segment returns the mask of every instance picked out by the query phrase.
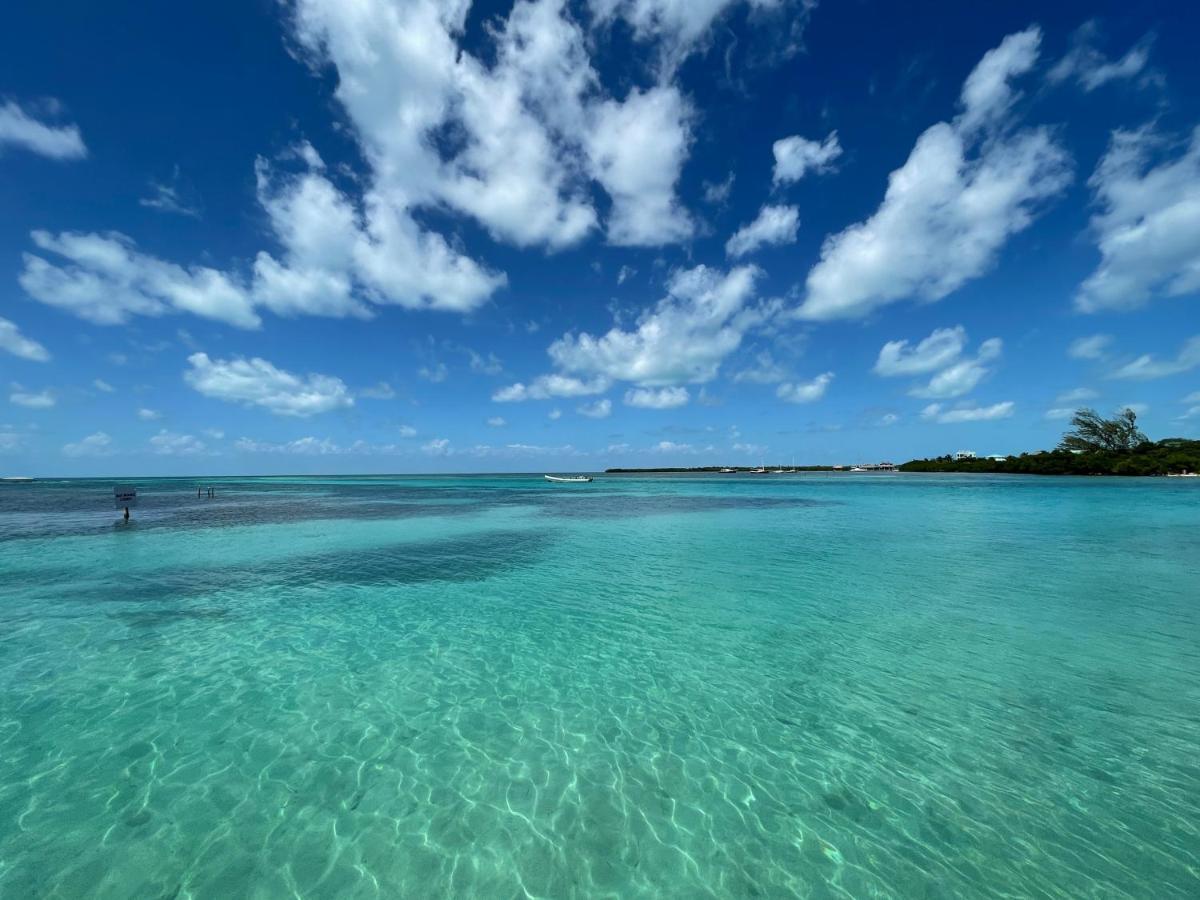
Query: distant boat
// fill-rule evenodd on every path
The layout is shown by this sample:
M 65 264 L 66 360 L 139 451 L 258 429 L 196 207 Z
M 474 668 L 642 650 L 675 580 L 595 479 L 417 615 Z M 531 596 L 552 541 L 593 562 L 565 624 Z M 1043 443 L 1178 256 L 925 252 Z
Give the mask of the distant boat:
M 548 482 L 563 483 L 588 483 L 593 481 L 592 476 L 585 475 L 569 476 L 556 476 L 547 474 L 543 476 Z
M 724 474 L 734 474 L 737 470 L 733 468 L 729 467 L 723 467 L 719 469 L 719 473 Z
M 1191 478 L 1200 477 L 1200 473 L 1188 472 L 1181 472 L 1177 473 L 1167 473 L 1167 477 L 1178 477 Z
M 749 474 L 768 474 L 768 470 L 763 466 L 762 466 L 749 470 Z

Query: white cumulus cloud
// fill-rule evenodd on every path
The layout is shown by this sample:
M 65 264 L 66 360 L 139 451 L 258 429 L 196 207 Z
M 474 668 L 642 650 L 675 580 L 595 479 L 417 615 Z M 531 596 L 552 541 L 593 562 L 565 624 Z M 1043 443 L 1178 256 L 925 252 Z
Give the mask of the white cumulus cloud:
M 540 400 L 554 398 L 568 398 L 592 395 L 605 392 L 611 384 L 610 380 L 602 376 L 585 380 L 580 378 L 558 374 L 540 375 L 529 384 L 518 382 L 497 390 L 491 398 L 496 402 L 521 402 L 527 400 Z
M 1114 132 L 1109 148 L 1089 180 L 1099 209 L 1090 222 L 1102 258 L 1098 268 L 1083 282 L 1074 302 L 1082 312 L 1134 309 L 1145 305 L 1156 294 L 1179 297 L 1200 291 L 1200 160 L 1200 127 L 1196 128 L 1182 154 L 1150 167 L 1151 153 L 1162 148 L 1165 142 L 1148 128 Z
M 124 323 L 133 315 L 159 316 L 171 312 L 187 312 L 243 328 L 257 328 L 261 322 L 246 291 L 222 272 L 206 267 L 184 268 L 139 252 L 131 239 L 116 232 L 103 235 L 66 232 L 56 235 L 37 229 L 31 236 L 36 246 L 55 262 L 33 253 L 24 253 L 24 266 L 18 281 L 30 296 L 46 304 L 64 309 L 95 324 L 112 325 Z
M 690 108 L 678 89 L 665 81 L 648 89 L 634 88 L 621 101 L 609 96 L 591 63 L 589 38 L 564 0 L 520 0 L 505 18 L 490 22 L 481 52 L 461 46 L 470 3 L 417 0 L 402 4 L 373 0 L 348 5 L 337 0 L 299 0 L 294 33 L 311 55 L 336 67 L 339 77 L 337 96 L 352 121 L 372 170 L 366 218 L 387 217 L 419 243 L 432 233 L 418 228 L 412 214 L 422 206 L 447 206 L 478 220 L 497 240 L 557 249 L 578 243 L 599 224 L 587 185 L 598 181 L 613 201 L 607 236 L 615 244 L 659 244 L 689 237 L 694 226 L 675 196 L 675 186 L 690 145 Z M 456 136 L 452 146 L 436 138 L 449 130 Z
M 564 335 L 551 345 L 548 352 L 558 368 L 581 376 L 633 382 L 641 386 L 656 387 L 705 382 L 715 377 L 723 360 L 739 346 L 746 331 L 764 321 L 765 311 L 749 306 L 760 271 L 754 266 L 740 266 L 726 273 L 704 266 L 674 273 L 667 284 L 668 295 L 640 316 L 633 330 L 615 327 L 599 337 L 586 333 Z
M 628 390 L 624 396 L 625 404 L 633 407 L 651 409 L 667 409 L 680 407 L 687 404 L 690 398 L 688 390 L 683 387 L 678 386 L 655 389 L 651 388 L 639 388 Z
M 917 387 L 910 391 L 913 396 L 931 399 L 942 399 L 962 396 L 974 389 L 991 371 L 987 364 L 999 358 L 1003 346 L 1000 338 L 991 338 L 982 343 L 975 357 L 958 360 L 935 374 L 926 385 Z
M 966 345 L 967 335 L 965 329 L 961 326 L 937 329 L 910 349 L 908 339 L 887 342 L 881 349 L 873 371 L 882 376 L 888 377 L 925 374 L 942 368 L 956 361 Z
M 773 179 L 776 183 L 789 182 L 800 180 L 809 172 L 823 173 L 832 170 L 834 162 L 843 152 L 839 142 L 837 131 L 833 131 L 822 141 L 810 140 L 797 135 L 777 140 L 773 145 L 774 164 Z
M 578 413 L 586 417 L 597 419 L 607 418 L 612 413 L 612 403 L 610 399 L 606 398 L 602 398 L 592 403 L 582 405 L 576 408 Z
M 795 241 L 800 222 L 798 210 L 795 206 L 764 205 L 755 220 L 741 227 L 726 243 L 726 253 L 731 257 L 740 257 L 748 254 L 762 246 L 791 243 Z
M 319 374 L 297 375 L 278 368 L 262 358 L 219 360 L 212 360 L 206 353 L 200 352 L 187 357 L 191 368 L 184 373 L 184 380 L 198 392 L 216 399 L 261 407 L 280 415 L 305 417 L 353 405 L 354 401 L 345 383 L 340 378 Z
M 813 402 L 823 397 L 834 377 L 834 372 L 825 372 L 806 382 L 791 383 L 787 382 L 780 384 L 776 392 L 777 397 L 787 402 L 798 404 Z
M 676 197 L 676 184 L 691 143 L 691 108 L 677 88 L 658 85 L 644 92 L 635 88 L 624 101 L 606 100 L 594 112 L 595 124 L 588 139 L 587 151 L 593 173 L 612 198 L 613 206 L 608 228 L 609 242 L 621 246 L 653 246 L 681 241 L 693 235 L 694 223 Z
M 624 16 L 641 32 L 690 45 L 732 0 L 701 0 L 681 6 L 672 0 L 653 10 L 634 0 L 587 12 L 565 0 L 520 0 L 467 41 L 469 3 L 464 0 L 359 0 L 296 0 L 287 8 L 293 48 L 314 66 L 336 70 L 335 93 L 366 167 L 356 178 L 325 164 L 316 148 L 305 142 L 255 166 L 257 198 L 277 247 L 259 250 L 245 271 L 178 265 L 137 250 L 132 239 L 111 232 L 34 234 L 38 250 L 27 255 L 20 282 L 31 296 L 95 322 L 115 324 L 134 316 L 186 311 L 243 327 L 257 327 L 262 309 L 280 315 L 371 316 L 379 305 L 464 312 L 479 308 L 507 283 L 506 276 L 478 258 L 446 216 L 474 220 L 496 241 L 554 251 L 576 245 L 599 228 L 616 245 L 654 246 L 687 240 L 696 226 L 677 193 L 692 143 L 693 111 L 689 100 L 666 73 L 651 86 L 607 86 L 592 64 L 604 17 Z M 156 184 L 147 206 L 190 212 L 173 184 Z M 597 187 L 608 193 L 607 221 L 601 222 L 592 194 Z M 758 10 L 776 6 L 781 0 L 748 0 Z
M 872 217 L 824 240 L 820 259 L 807 276 L 805 299 L 797 312 L 803 318 L 818 320 L 862 317 L 881 306 L 910 297 L 931 301 L 940 299 L 990 269 L 1007 239 L 1031 225 L 1040 202 L 1059 194 L 1070 180 L 1069 158 L 1046 129 L 1007 129 L 1017 95 L 1010 81 L 1028 71 L 1035 63 L 1041 31 L 1033 28 L 1007 37 L 1000 46 L 986 54 L 965 82 L 961 99 L 963 111 L 954 121 L 937 123 L 922 133 L 905 164 L 891 174 L 883 203 Z

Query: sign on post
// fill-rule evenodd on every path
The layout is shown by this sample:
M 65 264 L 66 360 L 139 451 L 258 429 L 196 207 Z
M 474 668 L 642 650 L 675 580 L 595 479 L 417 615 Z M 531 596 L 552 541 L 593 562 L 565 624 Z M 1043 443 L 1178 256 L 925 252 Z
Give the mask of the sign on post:
M 115 486 L 114 491 L 115 508 L 120 509 L 135 508 L 137 505 L 137 494 L 136 487 L 132 486 Z

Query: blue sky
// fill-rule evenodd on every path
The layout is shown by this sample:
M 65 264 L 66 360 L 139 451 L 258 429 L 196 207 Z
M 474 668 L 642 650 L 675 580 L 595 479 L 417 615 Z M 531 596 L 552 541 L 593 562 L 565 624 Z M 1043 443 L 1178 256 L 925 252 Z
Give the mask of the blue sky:
M 0 59 L 0 475 L 591 470 L 612 466 L 855 462 L 973 451 L 1016 452 L 1053 446 L 1073 408 L 1135 405 L 1151 437 L 1200 435 L 1200 72 L 1193 61 L 1200 14 L 1185 3 L 894 4 L 800 0 L 523 0 L 517 4 L 440 0 L 255 3 L 27 5 L 7 12 Z

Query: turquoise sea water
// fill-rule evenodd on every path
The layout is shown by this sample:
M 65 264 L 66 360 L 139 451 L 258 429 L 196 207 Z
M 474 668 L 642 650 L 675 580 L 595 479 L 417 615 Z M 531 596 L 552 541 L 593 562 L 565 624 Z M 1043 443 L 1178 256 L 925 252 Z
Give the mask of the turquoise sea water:
M 748 897 L 1200 897 L 1200 485 L 1180 480 L 1037 479 L 936 476 L 745 476 L 600 477 L 591 485 L 550 485 L 535 476 L 219 480 L 216 500 L 196 500 L 194 480 L 142 480 L 133 526 L 116 525 L 111 481 L 0 485 L 0 896 L 5 898 Z

